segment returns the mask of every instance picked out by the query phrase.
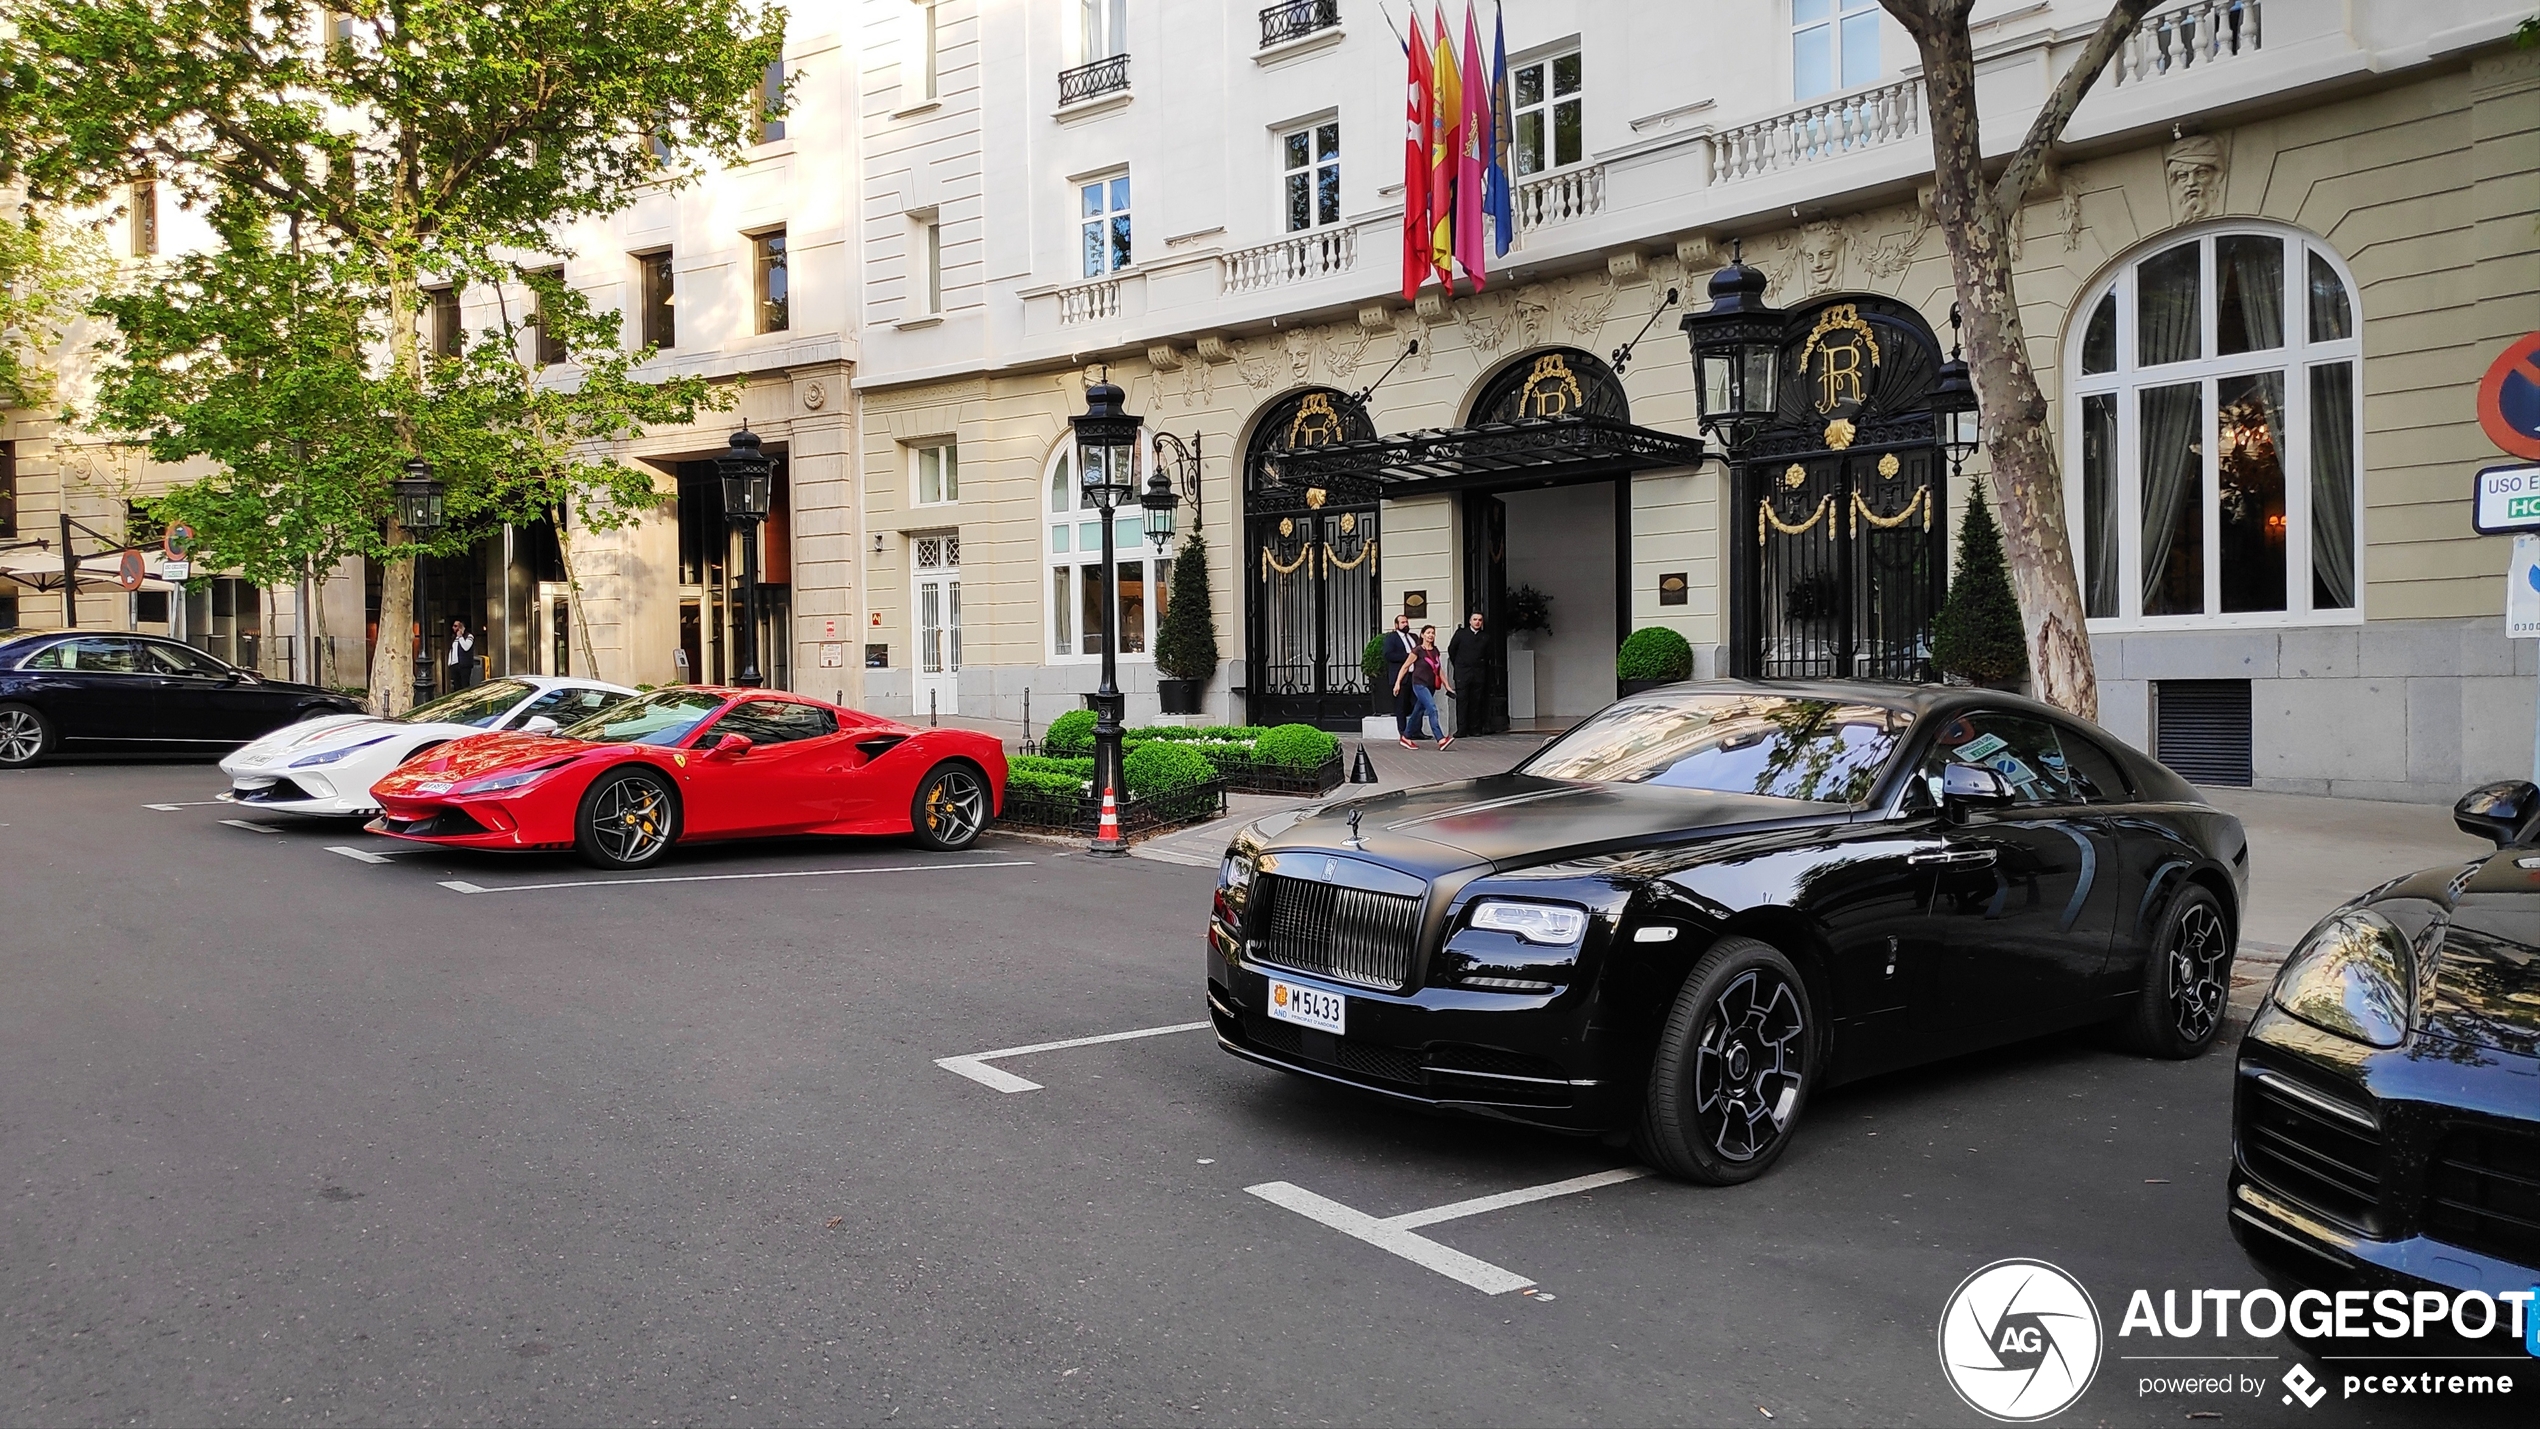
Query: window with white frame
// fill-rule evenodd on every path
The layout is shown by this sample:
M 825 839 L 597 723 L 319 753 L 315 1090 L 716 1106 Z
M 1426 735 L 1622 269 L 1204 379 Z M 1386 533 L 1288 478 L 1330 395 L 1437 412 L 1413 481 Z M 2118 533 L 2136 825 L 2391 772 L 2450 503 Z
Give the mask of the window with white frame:
M 931 217 L 922 223 L 923 262 L 925 267 L 924 312 L 930 315 L 942 313 L 943 307 L 943 275 L 942 230 L 940 221 Z
M 920 76 L 918 97 L 929 101 L 939 99 L 939 19 L 936 0 L 917 0 L 916 29 L 916 54 Z M 902 102 L 907 103 L 905 95 Z
M 1130 266 L 1132 258 L 1129 175 L 1123 174 L 1080 184 L 1080 229 L 1084 277 L 1093 278 Z
M 1791 0 L 1793 76 L 1794 100 L 1803 100 L 1875 83 L 1880 74 L 1879 49 L 1880 8 L 1877 0 Z
M 1335 118 L 1283 133 L 1279 139 L 1282 174 L 1283 207 L 1286 231 L 1299 232 L 1340 222 L 1340 125 Z
M 1080 63 L 1088 64 L 1127 52 L 1126 38 L 1127 0 L 1080 0 Z
M 1578 164 L 1583 161 L 1583 78 L 1580 52 L 1572 51 L 1520 64 L 1511 73 L 1512 160 L 1517 177 Z
M 2169 242 L 2126 264 L 2087 295 L 2066 359 L 2067 499 L 2078 537 L 2086 612 L 2093 620 L 2138 625 L 2284 623 L 2356 617 L 2360 526 L 2359 325 L 2353 286 L 2336 254 L 2308 234 L 2276 225 L 2232 225 Z
M 957 444 L 954 439 L 945 438 L 911 445 L 911 487 L 913 503 L 917 505 L 934 505 L 958 502 L 959 486 Z
M 1074 443 L 1062 440 L 1049 465 L 1046 484 L 1044 552 L 1048 574 L 1046 626 L 1050 656 L 1056 663 L 1099 658 L 1106 599 L 1101 573 L 1102 514 L 1082 491 L 1077 479 Z M 1133 501 L 1114 514 L 1115 576 L 1109 598 L 1117 613 L 1118 655 L 1145 658 L 1161 621 L 1173 564 L 1171 557 L 1158 557 L 1146 540 L 1143 510 Z M 1149 454 L 1140 446 L 1133 465 L 1132 487 L 1143 487 Z

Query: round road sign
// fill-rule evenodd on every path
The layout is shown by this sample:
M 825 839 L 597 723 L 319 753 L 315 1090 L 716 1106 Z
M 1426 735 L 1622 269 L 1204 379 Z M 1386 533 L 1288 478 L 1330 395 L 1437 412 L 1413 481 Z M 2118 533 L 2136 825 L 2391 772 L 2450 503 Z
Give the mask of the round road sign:
M 121 552 L 117 577 L 118 584 L 128 592 L 139 590 L 144 581 L 145 569 L 142 554 L 138 549 L 128 548 Z
M 2492 442 L 2508 453 L 2528 459 L 2540 459 L 2540 331 L 2527 334 L 2507 348 L 2489 368 L 2478 390 L 2478 413 L 2481 426 Z

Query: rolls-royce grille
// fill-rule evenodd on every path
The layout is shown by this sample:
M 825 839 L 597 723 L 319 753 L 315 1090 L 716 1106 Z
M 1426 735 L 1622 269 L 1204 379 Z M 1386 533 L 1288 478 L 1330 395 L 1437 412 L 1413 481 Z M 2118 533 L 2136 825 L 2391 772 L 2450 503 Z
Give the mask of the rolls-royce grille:
M 1400 989 L 1413 982 L 1422 900 L 1417 897 L 1387 894 L 1265 873 L 1257 882 L 1251 955 L 1258 960 L 1372 988 Z
M 2358 1229 L 2370 1226 L 2380 1195 L 2381 1144 L 2378 1132 L 2359 1108 L 2350 1117 L 2328 1108 L 2343 1104 L 2324 1093 L 2299 1095 L 2263 1078 L 2245 1078 L 2240 1089 L 2246 1104 L 2239 1137 L 2241 1158 L 2251 1174 L 2274 1191 Z
M 2460 1130 L 2444 1139 L 2429 1176 L 2428 1230 L 2439 1238 L 2467 1249 L 2525 1265 L 2540 1263 L 2540 1138 L 2497 1131 Z

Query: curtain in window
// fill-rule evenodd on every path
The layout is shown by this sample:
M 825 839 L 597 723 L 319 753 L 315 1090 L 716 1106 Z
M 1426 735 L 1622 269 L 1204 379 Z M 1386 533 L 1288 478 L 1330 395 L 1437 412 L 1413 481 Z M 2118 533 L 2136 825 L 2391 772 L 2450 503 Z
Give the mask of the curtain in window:
M 2216 240 L 2216 262 L 2220 301 L 2217 314 L 2218 353 L 2225 354 L 2276 349 L 2284 344 L 2283 310 L 2284 282 L 2282 241 L 2266 235 L 2229 235 Z
M 2138 365 L 2146 367 L 2194 359 L 2202 354 L 2199 244 L 2191 242 L 2144 260 L 2137 272 L 2137 309 Z
M 2143 615 L 2201 613 L 2203 606 L 2201 500 L 2201 384 L 2187 384 L 2140 391 L 2139 435 L 2142 471 L 2142 543 Z
M 2351 609 L 2355 606 L 2354 532 L 2355 520 L 2354 423 L 2355 417 L 2351 363 L 2335 363 L 2315 367 L 2310 371 L 2313 606 L 2322 609 Z
M 2101 394 L 2083 398 L 2083 486 L 2086 614 L 2093 619 L 2118 616 L 2121 573 L 2119 543 L 2118 417 L 2115 394 Z

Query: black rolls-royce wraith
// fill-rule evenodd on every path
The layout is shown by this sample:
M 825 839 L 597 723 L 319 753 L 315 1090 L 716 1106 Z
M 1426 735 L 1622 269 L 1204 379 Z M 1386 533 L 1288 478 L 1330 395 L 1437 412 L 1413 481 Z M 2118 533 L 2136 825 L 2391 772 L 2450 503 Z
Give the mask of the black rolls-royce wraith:
M 0 639 L 0 769 L 28 767 L 59 753 L 136 751 L 219 756 L 276 728 L 318 715 L 362 712 L 358 701 L 328 689 L 265 678 L 181 642 L 153 636 L 62 630 Z
M 1628 1128 L 1650 1163 L 1683 1178 L 1726 1184 L 1759 1175 L 1784 1151 L 1812 1093 L 1835 1082 L 2093 1022 L 2114 1021 L 2149 1055 L 2191 1058 L 2209 1047 L 2221 1025 L 2247 868 L 2243 829 L 2170 771 L 2084 722 L 2022 697 L 1967 688 L 1721 682 L 1671 686 L 1619 700 L 1503 775 L 1323 805 L 1262 820 L 1237 834 L 1225 857 L 1208 932 L 1208 999 L 1222 1046 L 1250 1060 L 1412 1101 L 1572 1130 Z

